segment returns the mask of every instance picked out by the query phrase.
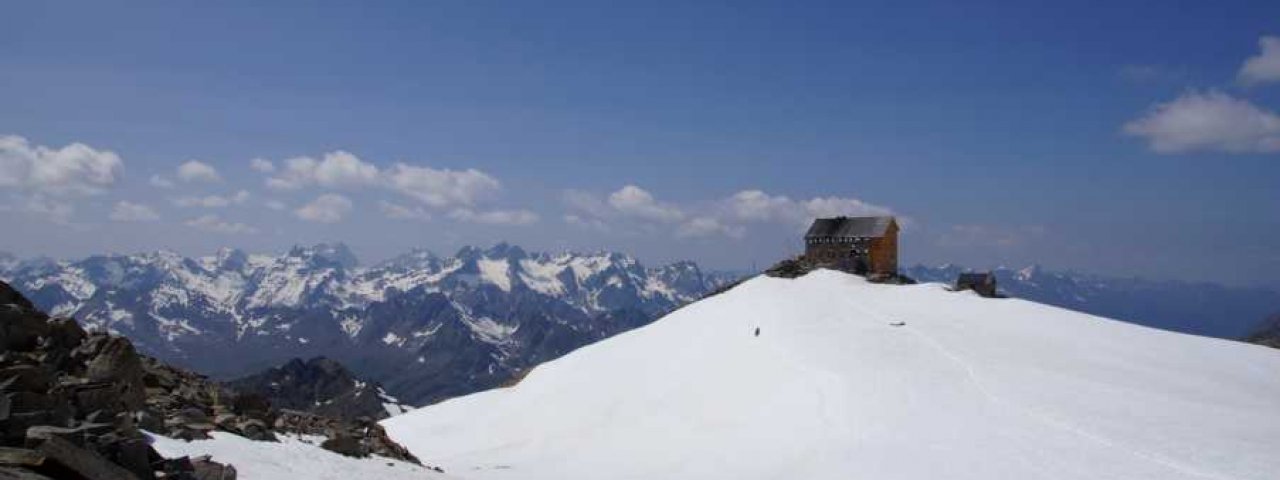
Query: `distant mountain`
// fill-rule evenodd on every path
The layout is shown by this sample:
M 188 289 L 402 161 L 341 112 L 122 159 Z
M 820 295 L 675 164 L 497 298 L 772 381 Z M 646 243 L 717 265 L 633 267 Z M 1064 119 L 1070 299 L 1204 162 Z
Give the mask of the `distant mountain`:
M 1234 288 L 1211 283 L 1198 283 L 1178 281 L 1154 281 L 1141 279 L 1052 271 L 1034 266 L 1017 270 L 1002 268 L 993 270 L 1000 290 L 1011 296 L 1153 327 L 1180 332 L 1238 340 L 1254 333 L 1267 315 L 1280 310 L 1280 292 L 1259 288 Z M 905 270 L 907 275 L 921 282 L 954 283 L 957 275 L 967 269 L 953 265 L 931 267 L 916 265 Z
M 73 261 L 8 261 L 0 276 L 54 315 L 74 316 L 87 326 L 127 335 L 142 352 L 221 378 L 234 378 L 296 359 L 324 355 L 344 363 L 361 377 L 382 384 L 394 397 L 419 405 L 500 385 L 528 368 L 589 343 L 644 324 L 711 291 L 732 278 L 705 273 L 689 261 L 648 269 L 630 256 L 617 253 L 531 253 L 504 243 L 485 249 L 465 247 L 449 258 L 418 250 L 369 268 L 360 267 L 348 248 L 338 243 L 294 248 L 283 255 L 253 255 L 227 248 L 210 257 L 188 258 L 169 252 L 99 256 Z
M 360 380 L 337 361 L 321 356 L 305 361 L 296 358 L 281 366 L 225 383 L 230 389 L 243 393 L 255 393 L 265 396 L 275 407 L 303 411 L 334 418 L 353 420 L 360 417 L 368 417 L 376 420 L 403 413 L 410 409 L 386 393 L 378 384 Z

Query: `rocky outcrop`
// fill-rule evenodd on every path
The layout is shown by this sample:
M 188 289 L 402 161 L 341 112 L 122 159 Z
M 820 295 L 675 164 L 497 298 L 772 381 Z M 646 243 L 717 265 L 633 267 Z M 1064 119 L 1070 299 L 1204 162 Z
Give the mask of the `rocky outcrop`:
M 240 392 L 262 395 L 278 408 L 302 411 L 318 415 L 352 421 L 362 417 L 381 419 L 410 409 L 387 394 L 380 385 L 359 379 L 342 364 L 326 357 L 316 357 L 306 361 L 296 358 L 283 365 L 227 383 L 228 387 Z
M 771 277 L 784 278 L 798 278 L 820 268 L 828 268 L 809 261 L 803 256 L 782 260 L 765 270 L 764 274 Z M 905 285 L 916 283 L 913 279 L 901 273 L 891 274 L 872 274 L 865 276 L 868 281 L 874 283 Z
M 1258 331 L 1248 337 L 1246 341 L 1275 348 L 1280 348 L 1280 313 L 1270 316 Z
M 189 459 L 164 459 L 149 445 L 138 424 L 146 414 L 147 395 L 143 362 L 126 339 L 84 331 L 73 319 L 51 318 L 33 308 L 27 300 L 0 281 L 0 343 L 6 348 L 0 355 L 0 463 L 0 478 L 113 479 L 123 480 L 164 478 L 201 479 L 201 469 L 219 471 L 220 478 L 235 479 L 235 469 L 204 458 L 194 463 Z
M 209 432 L 219 430 L 262 441 L 274 441 L 277 434 L 292 433 L 326 436 L 331 451 L 354 456 L 377 455 L 419 463 L 408 451 L 390 439 L 372 419 L 342 420 L 275 410 L 264 396 L 249 392 L 238 394 L 204 377 L 138 354 L 128 339 L 99 332 L 86 332 L 71 318 L 49 318 L 6 284 L 0 283 L 0 392 L 0 478 L 111 479 L 235 479 L 235 468 L 206 458 L 163 459 L 148 443 L 144 430 L 180 439 L 192 440 L 209 438 Z

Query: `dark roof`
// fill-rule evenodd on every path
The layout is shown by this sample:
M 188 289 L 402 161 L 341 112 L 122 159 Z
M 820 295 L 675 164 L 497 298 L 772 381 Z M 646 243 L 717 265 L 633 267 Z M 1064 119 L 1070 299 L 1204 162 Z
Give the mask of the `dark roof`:
M 970 285 L 987 283 L 988 281 L 993 282 L 996 280 L 993 274 L 989 272 L 983 272 L 981 273 L 963 273 L 959 274 L 957 281 L 958 284 L 968 284 Z
M 844 217 L 822 218 L 815 219 L 805 236 L 806 238 L 823 237 L 881 237 L 885 235 L 890 225 L 894 223 L 894 218 L 890 216 L 879 216 L 877 217 Z

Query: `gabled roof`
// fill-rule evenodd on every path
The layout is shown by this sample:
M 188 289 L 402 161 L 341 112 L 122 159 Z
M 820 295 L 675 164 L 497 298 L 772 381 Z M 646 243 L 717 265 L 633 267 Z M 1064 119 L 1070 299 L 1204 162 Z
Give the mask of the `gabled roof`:
M 844 217 L 822 218 L 815 219 L 805 236 L 806 238 L 823 237 L 881 237 L 885 235 L 890 225 L 894 224 L 894 217 L 888 216 L 878 216 L 876 217 Z

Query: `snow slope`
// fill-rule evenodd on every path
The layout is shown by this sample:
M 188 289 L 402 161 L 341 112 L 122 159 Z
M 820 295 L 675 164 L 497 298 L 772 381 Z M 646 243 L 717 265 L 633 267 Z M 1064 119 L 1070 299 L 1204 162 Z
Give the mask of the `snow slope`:
M 1260 346 L 1167 332 L 1015 299 L 984 299 L 970 293 L 952 293 L 939 284 L 896 286 L 868 284 L 862 278 L 821 270 L 796 280 L 757 277 L 727 292 L 683 308 L 646 327 L 595 344 L 540 366 L 516 386 L 454 399 L 383 421 L 390 434 L 418 456 L 472 479 L 753 479 L 776 478 L 835 479 L 1273 479 L 1280 467 L 1280 352 Z
M 254 441 L 224 432 L 212 432 L 213 439 L 188 442 L 153 434 L 149 435 L 157 452 L 168 458 L 191 456 L 210 455 L 214 461 L 230 464 L 236 468 L 238 480 L 308 479 L 325 480 L 376 479 L 396 480 L 403 479 L 423 480 L 455 478 L 412 464 L 376 456 L 363 459 L 347 457 L 318 447 L 320 439 L 307 439 L 284 435 L 280 436 L 280 442 L 266 442 Z

